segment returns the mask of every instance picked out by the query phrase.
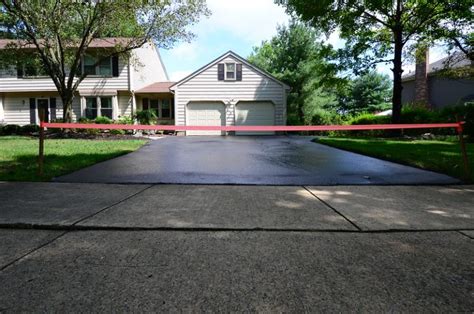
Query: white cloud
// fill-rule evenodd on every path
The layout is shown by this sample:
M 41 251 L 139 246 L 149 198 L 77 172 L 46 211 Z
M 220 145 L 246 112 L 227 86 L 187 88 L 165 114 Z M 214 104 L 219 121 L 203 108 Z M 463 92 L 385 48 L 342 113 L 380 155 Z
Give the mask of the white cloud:
M 176 82 L 182 79 L 192 73 L 192 71 L 188 71 L 186 70 L 184 71 L 175 71 L 170 74 L 170 81 Z
M 204 36 L 208 33 L 217 30 L 224 30 L 232 33 L 233 35 L 238 36 L 253 44 L 258 44 L 262 40 L 271 38 L 276 32 L 277 25 L 288 24 L 289 17 L 285 12 L 285 8 L 275 4 L 273 0 L 241 0 L 237 1 L 225 0 L 207 0 L 208 6 L 212 13 L 209 19 L 203 20 L 197 27 L 198 36 Z
M 172 49 L 174 57 L 178 59 L 184 59 L 188 60 L 193 61 L 198 57 L 198 51 L 199 47 L 197 43 L 195 42 L 187 43 L 189 42 L 183 42 L 178 45 Z

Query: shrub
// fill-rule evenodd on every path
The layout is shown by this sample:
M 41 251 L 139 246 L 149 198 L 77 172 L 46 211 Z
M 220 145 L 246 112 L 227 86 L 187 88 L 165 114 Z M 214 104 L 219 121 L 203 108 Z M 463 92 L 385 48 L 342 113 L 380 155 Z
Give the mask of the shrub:
M 113 120 L 105 116 L 100 116 L 96 118 L 95 121 L 96 124 L 112 124 L 113 122 Z
M 353 125 L 366 125 L 381 124 L 385 124 L 390 123 L 391 116 L 377 116 L 373 114 L 367 113 L 363 113 L 352 117 L 349 119 L 348 124 Z M 383 130 L 372 130 L 368 131 L 349 131 L 345 133 L 345 135 L 352 136 L 359 136 L 382 137 L 388 135 L 387 131 Z
M 22 133 L 21 128 L 21 126 L 13 124 L 8 124 L 4 126 L 3 125 L 2 131 L 3 135 L 18 135 Z
M 124 135 L 126 133 L 125 130 L 116 129 L 112 129 L 111 131 L 110 129 L 110 134 L 119 135 Z
M 138 120 L 139 124 L 150 125 L 155 124 L 158 118 L 155 111 L 153 110 L 143 110 L 141 111 L 137 111 L 135 115 L 135 118 Z
M 29 134 L 34 133 L 39 131 L 39 126 L 35 124 L 28 124 L 30 125 L 25 125 L 21 127 L 21 132 L 24 134 Z
M 93 121 L 85 117 L 81 117 L 76 121 L 79 123 L 92 123 Z
M 348 124 L 353 125 L 362 125 L 381 124 L 385 124 L 390 123 L 391 117 L 392 116 L 377 116 L 373 114 L 367 113 L 364 113 L 357 115 L 349 119 Z
M 468 136 L 468 141 L 474 141 L 474 103 L 470 102 L 463 105 L 448 107 L 442 109 L 439 114 L 440 116 L 441 122 L 456 122 L 458 119 L 467 123 L 464 126 L 464 134 Z M 455 134 L 454 130 L 452 133 Z
M 116 122 L 118 124 L 132 125 L 134 123 L 134 119 L 130 116 L 123 116 L 119 118 Z

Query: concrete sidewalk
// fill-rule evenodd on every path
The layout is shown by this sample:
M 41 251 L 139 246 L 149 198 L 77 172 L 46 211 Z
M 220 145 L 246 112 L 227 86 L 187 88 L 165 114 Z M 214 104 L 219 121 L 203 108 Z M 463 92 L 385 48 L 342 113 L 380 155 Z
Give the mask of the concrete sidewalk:
M 461 230 L 474 229 L 474 186 L 352 186 L 320 187 L 244 186 L 138 185 L 46 183 L 0 183 L 0 226 L 22 225 L 33 227 L 66 228 L 98 228 L 164 229 L 177 228 L 231 230 L 254 229 L 308 231 L 337 231 L 436 230 Z
M 320 311 L 416 312 L 420 311 L 471 312 L 474 308 L 474 188 L 470 186 L 340 186 L 332 187 L 137 185 L 40 183 L 0 183 L 0 312 L 41 311 L 209 311 L 309 312 Z

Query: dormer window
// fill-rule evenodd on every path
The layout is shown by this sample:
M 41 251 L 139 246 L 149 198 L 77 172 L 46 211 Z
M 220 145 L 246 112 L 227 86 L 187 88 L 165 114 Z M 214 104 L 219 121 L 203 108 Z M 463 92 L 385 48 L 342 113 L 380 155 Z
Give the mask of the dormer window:
M 226 63 L 225 66 L 225 79 L 228 80 L 235 80 L 236 77 L 235 72 L 236 67 L 235 63 Z

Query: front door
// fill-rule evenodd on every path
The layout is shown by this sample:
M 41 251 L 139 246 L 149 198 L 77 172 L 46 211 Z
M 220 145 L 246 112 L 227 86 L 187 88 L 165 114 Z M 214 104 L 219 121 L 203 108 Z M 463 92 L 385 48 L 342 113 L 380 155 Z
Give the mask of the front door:
M 45 113 L 44 122 L 49 122 L 49 100 L 47 99 L 37 99 L 38 117 L 39 115 L 40 110 L 44 110 Z

